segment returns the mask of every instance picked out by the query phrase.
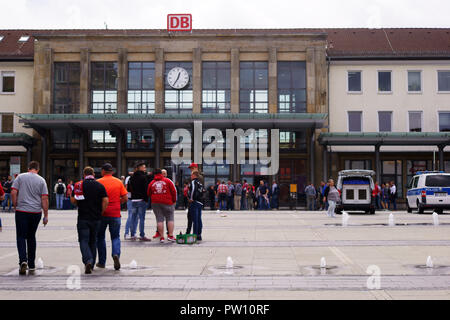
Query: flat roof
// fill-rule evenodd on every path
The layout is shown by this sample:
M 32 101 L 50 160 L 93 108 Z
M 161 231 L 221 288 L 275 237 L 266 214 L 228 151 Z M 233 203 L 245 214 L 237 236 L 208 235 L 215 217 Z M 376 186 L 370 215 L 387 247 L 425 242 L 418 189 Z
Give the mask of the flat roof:
M 25 146 L 23 147 L 31 146 L 33 143 L 33 137 L 25 133 L 0 133 L 0 146 Z
M 230 114 L 169 114 L 165 113 L 163 114 L 19 114 L 20 122 L 24 123 L 26 127 L 33 128 L 37 130 L 52 129 L 66 129 L 66 128 L 99 130 L 161 128 L 188 128 L 192 127 L 195 121 L 202 121 L 204 128 L 216 128 L 220 129 L 233 128 L 238 128 L 247 129 L 251 128 L 260 129 L 271 129 L 322 128 L 328 118 L 327 114 L 306 113 L 298 114 L 256 114 Z
M 400 146 L 411 145 L 415 146 L 444 145 L 450 145 L 450 132 L 381 132 L 383 133 L 375 132 L 371 132 L 367 133 L 321 133 L 318 138 L 319 144 L 323 145 L 332 146 L 374 146 L 378 145 L 383 146 Z

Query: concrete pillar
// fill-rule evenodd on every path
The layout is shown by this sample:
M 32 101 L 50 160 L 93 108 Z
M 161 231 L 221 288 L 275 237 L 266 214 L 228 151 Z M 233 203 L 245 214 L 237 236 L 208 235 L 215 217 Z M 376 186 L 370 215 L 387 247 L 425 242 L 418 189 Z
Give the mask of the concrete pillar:
M 155 133 L 155 168 L 161 168 L 160 158 L 161 156 L 160 149 L 161 151 L 161 141 L 163 137 L 163 130 L 161 129 L 154 129 Z
M 201 48 L 194 48 L 193 51 L 193 113 L 201 113 L 202 93 L 202 55 Z
M 277 71 L 277 48 L 269 48 L 269 60 L 268 71 L 269 91 L 268 95 L 269 109 L 269 113 L 278 113 L 278 95 Z
M 310 148 L 310 182 L 313 184 L 315 184 L 315 147 L 316 141 L 315 136 L 316 138 L 315 128 L 311 129 Z
M 306 75 L 307 97 L 307 113 L 316 113 L 316 76 L 315 53 L 315 48 L 306 48 Z
M 381 182 L 381 170 L 380 153 L 380 145 L 375 145 L 375 163 L 376 179 L 380 184 Z
M 325 182 L 327 181 L 329 177 L 328 170 L 328 148 L 325 144 L 323 147 L 323 181 Z
M 87 48 L 82 48 L 80 51 L 80 113 L 85 114 L 89 113 L 90 109 L 89 103 L 90 101 L 89 83 L 90 71 L 89 73 L 90 67 L 90 50 Z
M 239 49 L 237 48 L 232 48 L 231 51 L 231 113 L 239 113 L 240 109 L 239 100 L 239 93 L 240 85 L 239 81 L 240 73 L 240 66 Z
M 440 145 L 439 147 L 438 145 L 439 151 L 439 171 L 445 171 L 445 167 L 444 152 L 445 145 Z
M 122 130 L 117 130 L 116 133 L 117 146 L 116 155 L 116 160 L 117 172 L 116 174 L 119 179 L 122 174 L 122 160 L 123 140 L 123 134 Z
M 165 81 L 164 76 L 164 50 L 161 48 L 156 48 L 155 51 L 155 113 L 164 113 L 164 85 Z
M 81 180 L 83 178 L 84 162 L 84 154 L 86 139 L 86 134 L 84 130 L 81 130 L 79 134 L 80 134 L 80 140 L 79 138 L 80 143 L 78 164 L 79 168 L 79 176 Z
M 118 106 L 117 113 L 127 113 L 127 82 L 128 64 L 127 49 L 121 47 L 118 51 L 118 89 L 117 87 L 118 92 L 117 103 L 118 101 Z

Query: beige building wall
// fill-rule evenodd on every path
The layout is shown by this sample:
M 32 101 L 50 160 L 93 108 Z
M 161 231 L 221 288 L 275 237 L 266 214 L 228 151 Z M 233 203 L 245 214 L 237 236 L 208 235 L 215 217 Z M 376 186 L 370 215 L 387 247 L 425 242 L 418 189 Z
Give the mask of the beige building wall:
M 34 76 L 33 62 L 0 62 L 0 72 L 15 72 L 15 93 L 0 93 L 0 113 L 14 113 L 14 133 L 26 133 L 31 136 L 33 134 L 33 130 L 24 128 L 22 124 L 19 121 L 18 114 L 25 113 L 33 113 L 33 74 Z M 25 148 L 20 146 L 16 147 L 6 147 L 0 146 L 0 152 L 26 152 Z
M 438 71 L 450 70 L 450 61 L 365 61 L 336 61 L 331 63 L 329 79 L 330 83 L 329 92 L 330 96 L 329 111 L 330 132 L 348 132 L 348 111 L 362 111 L 362 132 L 379 132 L 378 123 L 378 111 L 393 111 L 392 132 L 409 132 L 409 124 L 408 111 L 422 111 L 423 122 L 422 127 L 422 132 L 439 132 L 438 111 L 450 111 L 450 93 L 438 93 Z M 347 71 L 362 71 L 362 93 L 348 93 Z M 378 71 L 391 71 L 392 81 L 392 93 L 378 93 Z M 408 71 L 421 71 L 422 77 L 422 91 L 418 93 L 408 93 Z M 418 147 L 382 147 L 380 151 L 409 152 L 421 151 L 428 152 L 438 151 L 437 147 Z M 361 147 L 332 147 L 334 152 L 355 152 L 373 151 L 374 147 Z M 448 147 L 445 151 L 450 151 Z

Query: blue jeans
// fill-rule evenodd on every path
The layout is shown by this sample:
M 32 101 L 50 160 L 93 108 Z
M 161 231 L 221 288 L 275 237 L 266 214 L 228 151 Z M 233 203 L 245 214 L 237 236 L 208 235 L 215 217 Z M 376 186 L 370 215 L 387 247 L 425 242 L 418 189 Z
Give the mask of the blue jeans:
M 201 218 L 202 212 L 202 208 L 203 206 L 199 203 L 195 201 L 191 203 L 191 207 L 190 208 L 193 220 L 193 233 L 197 235 L 197 236 L 201 236 L 202 232 L 202 226 L 203 228 L 202 221 L 202 216 Z
M 145 218 L 147 206 L 148 204 L 144 201 L 140 201 L 138 202 L 132 202 L 132 210 L 131 235 L 133 238 L 136 234 L 138 222 L 139 220 L 139 225 L 140 237 L 144 237 L 145 235 L 145 230 L 144 232 L 145 224 Z
M 278 209 L 279 204 L 278 201 L 278 195 L 274 196 L 272 196 L 270 206 L 272 208 Z
M 106 265 L 106 257 L 107 253 L 106 248 L 106 241 L 105 236 L 107 227 L 109 226 L 110 235 L 112 244 L 112 256 L 116 255 L 120 257 L 121 251 L 120 232 L 121 222 L 121 218 L 111 217 L 102 217 L 99 230 L 97 237 L 97 245 L 99 260 L 99 264 Z
M 35 268 L 36 246 L 36 234 L 42 214 L 37 214 L 17 212 L 15 215 L 16 229 L 17 247 L 19 255 L 19 265 L 23 262 L 27 262 L 30 269 L 31 268 Z
M 268 205 L 265 198 L 263 196 L 259 196 L 258 199 L 259 210 L 265 210 L 269 209 Z
M 220 210 L 227 210 L 227 196 L 224 194 L 219 194 L 219 206 Z
M 56 206 L 58 210 L 62 210 L 63 208 L 63 206 L 64 194 L 56 194 Z
M 126 222 L 125 229 L 125 235 L 129 235 L 131 227 L 132 217 L 132 202 L 130 198 L 127 202 L 128 217 Z
M 97 236 L 100 226 L 101 221 L 99 220 L 94 221 L 88 220 L 83 220 L 79 219 L 77 223 L 78 236 L 78 240 L 80 245 L 80 249 L 82 256 L 82 261 L 84 265 L 90 263 L 93 267 L 96 259 L 97 245 Z
M 8 210 L 10 211 L 12 207 L 12 203 L 11 194 L 9 193 L 5 193 L 5 197 L 3 203 L 2 201 L 3 210 L 5 210 L 5 209 L 8 204 L 8 199 L 9 201 L 9 206 Z

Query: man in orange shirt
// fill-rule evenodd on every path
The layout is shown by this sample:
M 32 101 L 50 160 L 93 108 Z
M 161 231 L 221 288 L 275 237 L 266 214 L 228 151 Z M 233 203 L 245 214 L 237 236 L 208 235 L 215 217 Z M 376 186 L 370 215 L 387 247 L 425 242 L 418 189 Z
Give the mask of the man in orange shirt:
M 121 214 L 121 204 L 127 202 L 128 197 L 128 193 L 121 180 L 112 176 L 113 168 L 111 164 L 107 163 L 102 166 L 102 178 L 97 181 L 105 187 L 109 199 L 109 203 L 107 208 L 103 214 L 101 224 L 97 238 L 97 246 L 99 258 L 99 262 L 96 266 L 100 268 L 105 268 L 106 262 L 106 244 L 105 235 L 107 227 L 109 226 L 112 244 L 112 254 L 115 270 L 120 270 L 120 255 L 121 251 L 120 240 Z

